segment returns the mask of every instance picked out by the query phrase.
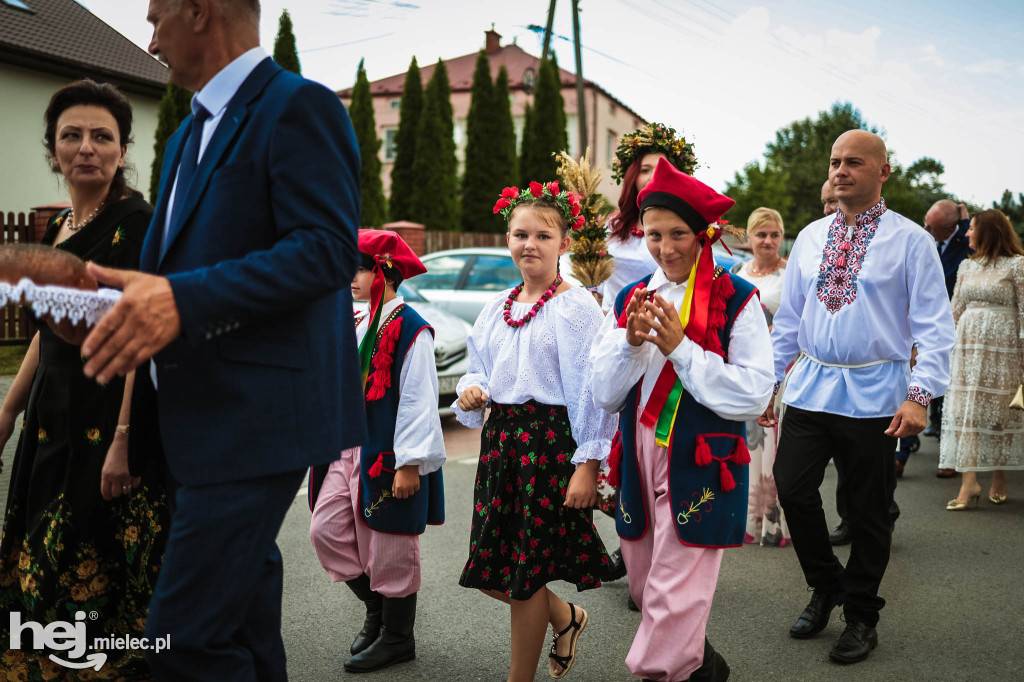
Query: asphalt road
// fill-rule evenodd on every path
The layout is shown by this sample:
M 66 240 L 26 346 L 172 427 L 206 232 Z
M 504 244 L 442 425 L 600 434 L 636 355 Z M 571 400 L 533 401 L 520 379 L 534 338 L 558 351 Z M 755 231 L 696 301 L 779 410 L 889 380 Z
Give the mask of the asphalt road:
M 1010 473 L 1008 504 L 996 508 L 983 499 L 980 508 L 958 513 L 945 512 L 945 502 L 956 494 L 957 482 L 935 478 L 937 441 L 923 438 L 923 450 L 913 456 L 896 494 L 903 513 L 896 527 L 891 562 L 880 592 L 889 601 L 878 626 L 880 645 L 864 663 L 844 667 L 829 662 L 828 649 L 844 628 L 836 611 L 828 628 L 814 639 L 801 641 L 790 639 L 786 632 L 809 598 L 793 549 L 746 547 L 726 551 L 708 630 L 710 639 L 732 666 L 732 680 L 1024 680 L 1024 475 Z M 445 467 L 448 522 L 422 535 L 423 579 L 416 630 L 418 658 L 413 662 L 356 678 L 342 669 L 350 642 L 361 624 L 362 608 L 345 586 L 332 584 L 317 562 L 308 538 L 309 513 L 303 494 L 297 497 L 278 538 L 285 559 L 284 616 L 283 627 L 290 677 L 295 682 L 317 682 L 343 679 L 461 681 L 506 679 L 509 654 L 508 607 L 456 584 L 467 550 L 478 432 L 461 428 L 449 417 L 444 420 L 449 459 Z M 586 607 L 592 621 L 580 641 L 580 655 L 567 679 L 591 682 L 631 680 L 623 662 L 640 618 L 625 608 L 626 584 L 622 581 L 580 594 L 563 583 L 553 586 L 560 595 Z M 611 520 L 598 513 L 597 526 L 610 549 L 618 545 Z M 830 500 L 834 494 L 835 474 L 830 468 L 823 486 L 830 523 L 836 520 Z M 0 503 L 6 500 L 8 465 L 0 481 Z M 546 657 L 542 657 L 536 680 L 547 680 Z M 4 460 L 9 466 L 14 443 L 5 447 Z M 6 393 L 10 377 L 0 377 L 0 393 Z M 839 559 L 847 559 L 848 548 L 839 548 Z

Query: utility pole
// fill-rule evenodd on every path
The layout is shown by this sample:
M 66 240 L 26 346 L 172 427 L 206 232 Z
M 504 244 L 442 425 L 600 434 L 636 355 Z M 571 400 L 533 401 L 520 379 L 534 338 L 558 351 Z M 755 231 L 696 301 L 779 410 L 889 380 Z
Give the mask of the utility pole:
M 550 0 L 550 2 L 545 31 L 541 59 L 542 63 L 547 57 L 550 46 L 550 42 L 553 28 L 553 20 L 556 2 L 556 0 Z
M 577 116 L 579 139 L 579 148 L 578 152 L 581 157 L 587 149 L 587 134 L 585 100 L 585 92 L 582 66 L 579 10 L 579 0 L 572 0 L 573 24 L 575 56 L 576 74 Z M 554 0 L 552 0 L 552 9 L 554 5 Z

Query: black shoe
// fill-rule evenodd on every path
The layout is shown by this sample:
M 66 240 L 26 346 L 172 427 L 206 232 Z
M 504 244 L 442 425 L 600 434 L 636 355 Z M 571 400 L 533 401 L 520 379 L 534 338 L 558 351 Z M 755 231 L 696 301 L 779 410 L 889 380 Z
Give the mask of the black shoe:
M 789 633 L 791 637 L 800 639 L 812 637 L 827 626 L 831 612 L 837 606 L 842 604 L 844 600 L 843 594 L 838 592 L 834 593 L 827 593 L 821 590 L 814 590 L 811 600 L 794 625 L 790 628 Z
M 701 666 L 695 671 L 691 675 L 688 679 L 691 682 L 724 682 L 729 679 L 730 669 L 723 656 L 717 652 L 710 644 L 705 636 L 705 641 L 703 659 Z
M 849 524 L 845 520 L 841 520 L 840 524 L 830 533 L 829 537 L 830 545 L 837 546 L 849 544 L 852 541 L 850 537 L 851 533 Z
M 940 438 L 940 428 L 936 425 L 930 425 L 923 431 L 922 435 L 929 437 Z
M 603 582 L 610 582 L 621 579 L 626 576 L 627 572 L 625 564 L 621 554 L 621 548 L 615 550 L 610 556 L 610 562 L 609 573 Z
M 631 611 L 638 612 L 641 610 L 631 597 L 632 596 L 627 594 L 627 609 Z
M 379 636 L 381 625 L 383 596 L 370 589 L 370 578 L 363 573 L 360 577 L 346 582 L 355 595 L 365 604 L 366 612 L 363 627 L 356 636 L 350 648 L 351 655 L 355 655 L 369 647 Z
M 399 663 L 413 660 L 415 656 L 415 643 L 413 633 L 416 610 L 416 592 L 404 598 L 383 598 L 382 623 L 380 635 L 368 648 L 348 659 L 344 664 L 345 670 L 358 673 L 375 671 Z
M 847 623 L 845 630 L 830 650 L 829 656 L 834 661 L 845 664 L 854 663 L 865 660 L 868 656 L 871 650 L 877 647 L 878 641 L 876 629 L 860 622 Z

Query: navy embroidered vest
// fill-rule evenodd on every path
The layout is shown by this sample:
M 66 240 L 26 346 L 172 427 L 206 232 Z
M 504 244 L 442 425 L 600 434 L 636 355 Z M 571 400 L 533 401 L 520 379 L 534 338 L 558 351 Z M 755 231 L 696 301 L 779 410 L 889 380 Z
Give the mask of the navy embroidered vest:
M 406 355 L 419 333 L 424 331 L 433 334 L 433 330 L 420 315 L 404 303 L 389 318 L 379 331 L 366 390 L 366 407 L 368 439 L 361 449 L 359 499 L 360 520 L 375 531 L 396 534 L 422 534 L 427 524 L 438 525 L 444 523 L 444 489 L 441 469 L 420 477 L 420 489 L 408 499 L 395 499 L 391 493 L 395 475 L 394 433 L 400 396 L 399 380 Z M 378 372 L 387 365 L 377 358 L 390 335 L 387 327 L 400 323 L 399 335 L 394 339 L 389 372 L 390 386 L 379 385 L 383 375 Z M 310 472 L 309 501 L 312 510 L 326 473 L 327 466 L 317 466 Z
M 724 419 L 696 401 L 684 387 L 668 449 L 668 492 L 678 540 L 685 545 L 711 548 L 742 546 L 747 516 L 749 456 L 745 444 L 746 423 Z M 626 540 L 641 539 L 650 527 L 650 510 L 646 510 L 643 484 L 638 467 L 636 432 L 642 379 L 629 391 L 620 419 L 622 455 L 616 529 L 620 537 Z M 736 276 L 731 276 L 719 267 L 714 276 L 730 278 L 734 292 L 726 301 L 724 326 L 717 331 L 724 357 L 728 357 L 729 337 L 736 315 L 758 291 L 752 284 Z M 620 319 L 634 288 L 649 283 L 651 275 L 624 288 L 615 299 L 614 314 Z M 648 375 L 645 380 L 654 381 L 657 377 Z

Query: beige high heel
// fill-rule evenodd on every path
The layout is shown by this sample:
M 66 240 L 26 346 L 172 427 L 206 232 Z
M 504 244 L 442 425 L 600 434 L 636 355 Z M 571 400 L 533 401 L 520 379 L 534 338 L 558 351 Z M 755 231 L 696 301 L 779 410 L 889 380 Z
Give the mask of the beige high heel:
M 1006 503 L 1007 499 L 1006 494 L 996 495 L 990 493 L 988 497 L 989 501 L 994 505 L 998 505 Z
M 973 502 L 977 508 L 980 501 L 980 491 L 970 496 L 967 502 L 961 502 L 956 498 L 949 501 L 946 506 L 946 511 L 959 511 L 966 510 L 972 502 Z

